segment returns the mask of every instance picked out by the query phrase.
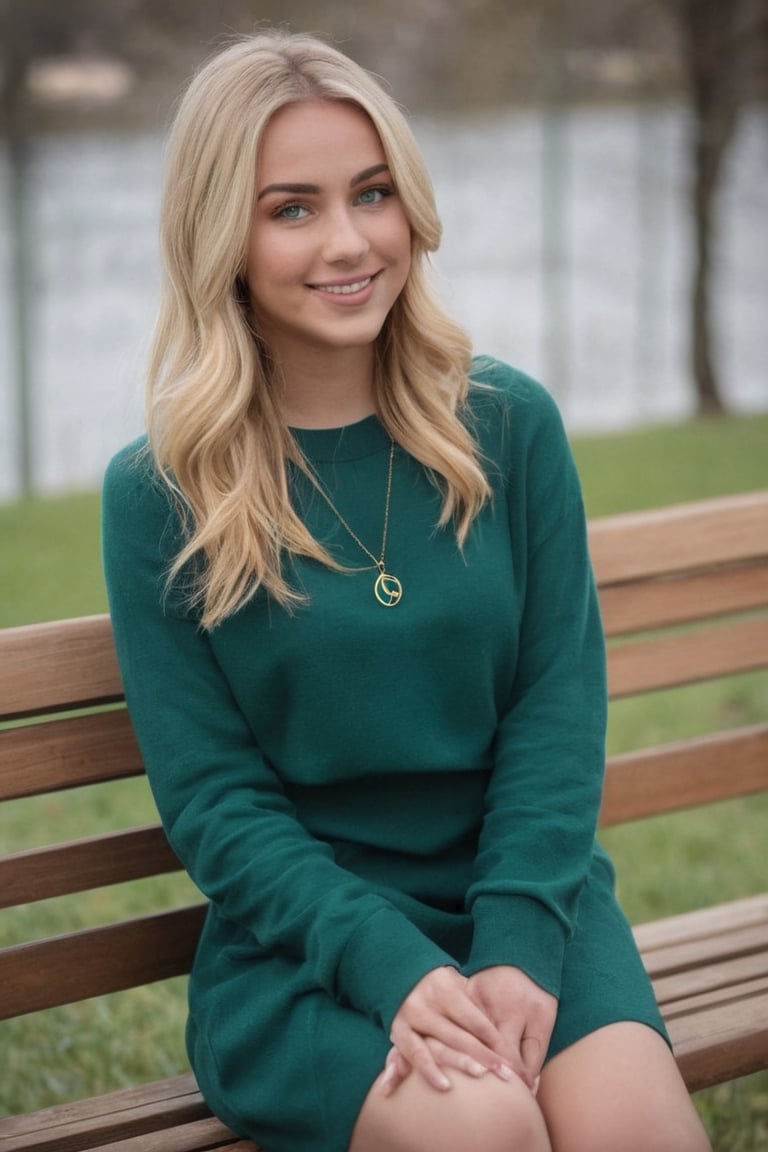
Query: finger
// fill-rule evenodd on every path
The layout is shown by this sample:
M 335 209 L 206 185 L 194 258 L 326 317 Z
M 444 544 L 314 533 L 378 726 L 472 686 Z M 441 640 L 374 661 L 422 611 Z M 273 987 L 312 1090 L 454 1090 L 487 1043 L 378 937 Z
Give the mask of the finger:
M 543 1057 L 537 1067 L 535 1057 L 528 1063 L 523 1053 L 523 1039 L 520 1034 L 522 1030 L 522 1025 L 515 1027 L 507 1023 L 503 1029 L 503 1063 L 498 1069 L 494 1069 L 501 1078 L 509 1080 L 516 1077 L 522 1080 L 529 1089 L 533 1090 L 534 1083 L 543 1062 Z
M 520 1060 L 516 1061 L 516 1068 L 495 1058 L 491 1064 L 484 1064 L 469 1057 L 464 1052 L 452 1048 L 433 1038 L 425 1038 L 425 1042 L 436 1061 L 442 1067 L 449 1067 L 463 1072 L 475 1078 L 479 1078 L 488 1072 L 492 1073 L 505 1082 L 509 1082 L 517 1078 L 521 1080 L 533 1091 L 533 1080 L 526 1071 Z
M 489 1071 L 507 1083 L 519 1077 L 530 1089 L 533 1081 L 526 1070 L 519 1053 L 515 1052 L 509 1061 L 501 1058 L 496 1054 L 480 1048 L 476 1049 L 480 1054 L 478 1059 L 460 1047 L 454 1047 L 432 1037 L 427 1037 L 425 1040 L 438 1063 L 444 1066 L 456 1068 L 474 1076 L 479 1076 Z M 474 1046 L 470 1046 L 474 1052 Z
M 469 1034 L 490 1051 L 498 1052 L 502 1037 L 499 1030 L 482 1005 L 478 1004 L 469 994 L 462 989 L 462 996 L 452 996 L 447 1006 L 443 1017 L 459 1029 Z
M 401 1006 L 401 1012 L 409 1025 L 422 1036 L 434 1035 L 451 1045 L 452 1039 L 438 1031 L 438 1021 L 447 1022 L 468 1033 L 492 1051 L 496 1051 L 501 1039 L 500 1034 L 494 1022 L 481 1005 L 477 1003 L 471 994 L 469 981 L 451 968 L 442 968 L 433 971 L 423 980 Z
M 380 1088 L 384 1096 L 391 1096 L 411 1072 L 411 1067 L 394 1046 L 388 1054 L 383 1075 L 380 1081 Z
M 526 1034 L 520 1039 L 520 1053 L 524 1068 L 529 1075 L 532 1083 L 537 1079 L 541 1071 L 546 1053 L 545 1045 L 539 1037 Z
M 449 995 L 443 995 L 443 989 L 436 995 L 413 997 L 406 1001 L 393 1022 L 393 1026 L 405 1025 L 421 1036 L 432 1036 L 451 1047 L 465 1051 L 470 1056 L 487 1064 L 494 1058 L 500 1058 L 503 1042 L 502 1035 L 496 1025 L 481 1008 L 473 1001 L 464 988 L 454 986 Z
M 486 1074 L 488 1070 L 485 1065 L 469 1057 L 464 1053 L 452 1048 L 433 1038 L 426 1038 L 425 1042 L 437 1064 L 443 1068 L 448 1067 L 455 1069 L 475 1078 L 479 1078 Z
M 448 1091 L 451 1086 L 450 1080 L 440 1068 L 431 1053 L 425 1040 L 410 1029 L 399 1029 L 399 1038 L 395 1034 L 394 1026 L 390 1038 L 404 1060 L 416 1071 L 420 1074 L 429 1085 L 440 1091 Z
M 397 1018 L 393 1021 L 390 1038 L 399 1051 L 410 1061 L 418 1037 L 419 1042 L 430 1040 L 442 1045 L 447 1049 L 461 1053 L 469 1060 L 481 1065 L 486 1069 L 496 1070 L 504 1061 L 504 1056 L 501 1050 L 501 1036 L 499 1036 L 499 1048 L 490 1048 L 479 1041 L 476 1037 L 445 1018 L 438 1015 L 420 1026 L 412 1028 L 401 1018 Z

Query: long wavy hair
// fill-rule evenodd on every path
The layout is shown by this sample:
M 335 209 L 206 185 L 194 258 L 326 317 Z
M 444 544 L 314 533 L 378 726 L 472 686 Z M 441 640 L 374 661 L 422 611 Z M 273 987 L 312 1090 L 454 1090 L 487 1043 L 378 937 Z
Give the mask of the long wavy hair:
M 175 494 L 187 536 L 169 571 L 169 588 L 182 572 L 194 574 L 190 596 L 205 629 L 212 629 L 245 604 L 260 586 L 285 607 L 303 598 L 285 577 L 285 559 L 290 553 L 340 567 L 308 530 L 292 507 L 286 462 L 308 468 L 280 412 L 279 385 L 250 309 L 244 272 L 255 195 L 259 144 L 269 119 L 285 104 L 306 100 L 343 100 L 361 107 L 376 128 L 411 229 L 412 258 L 409 276 L 376 341 L 374 391 L 378 417 L 393 439 L 424 465 L 443 494 L 440 526 L 453 522 L 460 546 L 490 491 L 474 440 L 462 418 L 469 385 L 470 344 L 467 335 L 442 309 L 425 279 L 425 259 L 440 244 L 441 227 L 427 170 L 402 112 L 374 78 L 344 55 L 315 38 L 274 32 L 252 36 L 221 51 L 195 75 L 180 104 L 170 136 L 161 222 L 164 283 L 148 370 L 147 397 L 149 444 L 160 476 Z

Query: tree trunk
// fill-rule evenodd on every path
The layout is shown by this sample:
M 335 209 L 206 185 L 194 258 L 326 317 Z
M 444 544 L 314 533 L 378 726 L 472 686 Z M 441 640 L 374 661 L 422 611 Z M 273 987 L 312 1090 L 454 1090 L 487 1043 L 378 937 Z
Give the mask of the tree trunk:
M 728 147 L 734 135 L 740 103 L 734 73 L 738 65 L 734 52 L 734 28 L 740 5 L 739 0 L 725 4 L 717 0 L 685 0 L 677 9 L 685 39 L 686 57 L 696 128 L 692 197 L 695 243 L 694 271 L 691 299 L 691 360 L 697 395 L 697 406 L 700 414 L 716 414 L 724 410 L 715 363 L 715 346 L 711 310 L 712 255 L 716 236 L 716 199 L 720 175 Z
M 719 119 L 716 114 L 706 119 L 699 117 L 699 138 L 696 145 L 692 194 L 695 242 L 693 289 L 691 297 L 691 352 L 693 372 L 696 385 L 699 414 L 716 414 L 724 410 L 714 362 L 716 340 L 712 320 L 711 294 L 713 249 L 716 238 L 716 200 L 722 164 L 733 129 L 733 123 L 727 128 L 718 123 Z
M 19 36 L 17 12 L 15 25 L 11 20 L 11 5 L 7 2 L 0 10 L 2 18 L 3 86 L 0 91 L 2 119 L 5 127 L 9 171 L 8 222 L 12 258 L 13 362 L 17 410 L 16 445 L 19 490 L 22 496 L 30 496 L 33 486 L 33 446 L 31 380 L 29 353 L 31 342 L 29 306 L 30 294 L 28 265 L 30 260 L 27 204 L 28 192 L 29 150 L 24 113 L 24 90 L 28 59 L 27 45 L 23 35 Z

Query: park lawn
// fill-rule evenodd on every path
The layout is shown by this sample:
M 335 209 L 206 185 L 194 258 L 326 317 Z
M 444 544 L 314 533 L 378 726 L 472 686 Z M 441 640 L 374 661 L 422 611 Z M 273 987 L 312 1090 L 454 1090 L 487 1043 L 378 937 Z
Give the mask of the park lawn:
M 185 980 L 177 980 L 0 1024 L 0 1051 L 4 1052 L 0 1113 L 14 1113 L 175 1073 L 187 1068 L 183 1044 Z M 573 445 L 590 517 L 768 486 L 768 413 L 648 428 L 617 435 L 577 438 Z M 764 890 L 767 797 L 761 796 L 606 830 L 601 836 L 616 862 L 621 900 L 633 922 Z M 100 562 L 98 494 L 87 493 L 45 499 L 35 498 L 0 507 L 0 627 L 106 610 Z M 753 673 L 724 683 L 682 689 L 611 705 L 608 744 L 611 752 L 765 717 L 768 673 Z M 87 832 L 96 823 L 106 829 L 155 818 L 146 782 L 136 780 L 82 790 L 66 798 L 29 800 L 3 806 L 0 829 L 4 847 L 23 847 Z M 158 901 L 169 904 L 196 898 L 186 878 L 171 876 L 15 910 L 0 917 L 0 943 L 72 925 L 72 916 L 83 926 L 108 920 L 116 903 L 138 914 Z M 701 1093 L 695 1098 L 717 1152 L 749 1152 L 768 1143 L 768 1074 L 763 1073 Z

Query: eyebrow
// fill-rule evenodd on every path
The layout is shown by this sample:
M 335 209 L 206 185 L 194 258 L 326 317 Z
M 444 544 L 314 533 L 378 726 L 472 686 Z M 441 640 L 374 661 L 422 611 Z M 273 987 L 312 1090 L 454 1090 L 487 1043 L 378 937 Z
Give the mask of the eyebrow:
M 384 172 L 389 173 L 389 166 L 385 163 L 380 163 L 364 170 L 350 180 L 349 188 L 353 188 L 374 176 Z
M 257 199 L 261 200 L 266 195 L 276 193 L 299 195 L 318 195 L 321 190 L 319 185 L 306 183 L 274 183 L 267 186 L 259 192 Z M 350 190 L 374 176 L 384 172 L 389 173 L 389 166 L 385 163 L 380 163 L 363 170 L 352 178 L 349 183 Z

